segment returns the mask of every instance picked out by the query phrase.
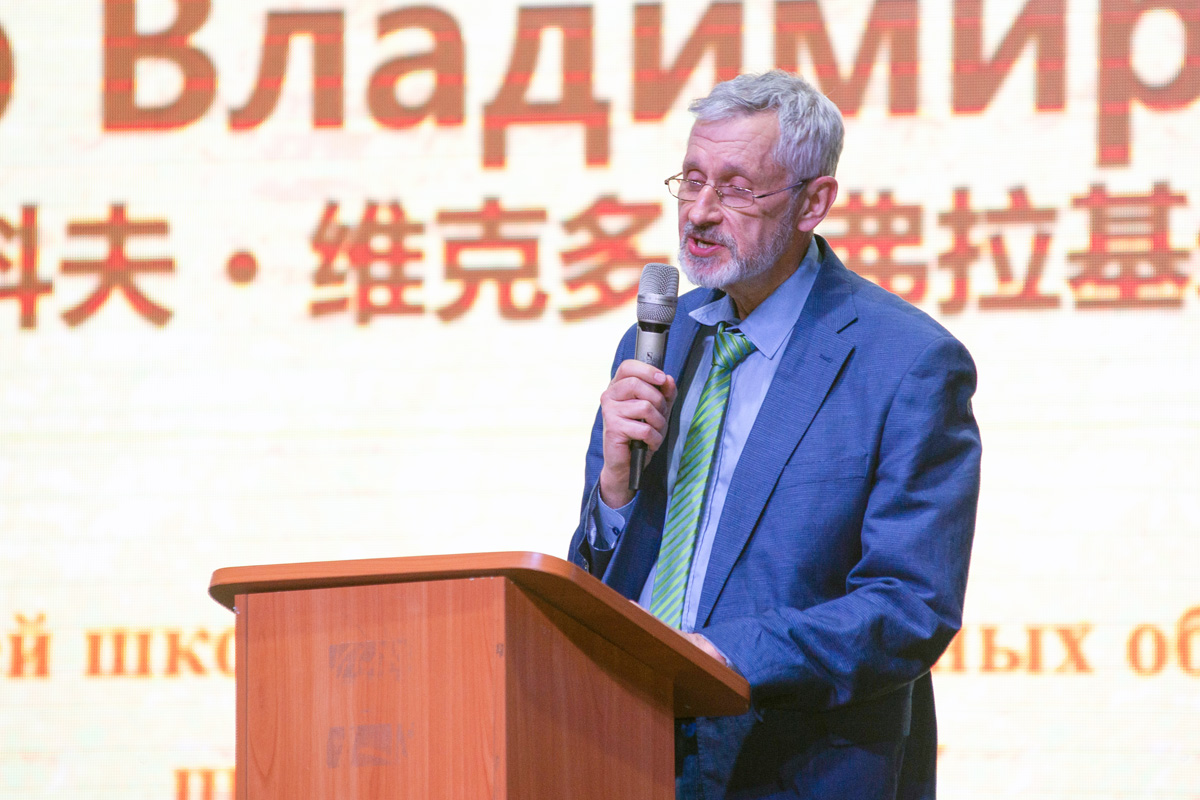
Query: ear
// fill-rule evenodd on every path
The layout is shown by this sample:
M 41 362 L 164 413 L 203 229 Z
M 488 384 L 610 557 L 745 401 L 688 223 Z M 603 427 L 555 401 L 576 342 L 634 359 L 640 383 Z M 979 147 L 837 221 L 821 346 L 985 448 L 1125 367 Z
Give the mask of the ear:
M 805 195 L 800 214 L 797 219 L 797 230 L 804 232 L 812 232 L 819 223 L 826 217 L 837 197 L 838 191 L 838 184 L 836 178 L 829 176 L 821 176 L 810 181 L 802 190 Z

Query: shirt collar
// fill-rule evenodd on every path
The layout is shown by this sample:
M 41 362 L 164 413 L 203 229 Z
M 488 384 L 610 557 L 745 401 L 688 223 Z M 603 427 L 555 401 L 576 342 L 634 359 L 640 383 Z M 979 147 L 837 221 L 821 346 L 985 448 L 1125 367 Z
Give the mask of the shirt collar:
M 773 359 L 795 326 L 819 268 L 819 252 L 814 236 L 798 268 L 744 320 L 739 320 L 732 300 L 726 295 L 689 313 L 693 320 L 704 326 L 714 326 L 723 321 L 742 332 L 755 346 L 756 350 L 769 359 Z

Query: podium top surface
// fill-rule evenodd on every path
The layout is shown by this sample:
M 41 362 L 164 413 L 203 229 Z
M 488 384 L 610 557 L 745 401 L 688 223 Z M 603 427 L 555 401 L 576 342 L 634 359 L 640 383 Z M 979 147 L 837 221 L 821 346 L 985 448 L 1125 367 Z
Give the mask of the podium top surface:
M 673 678 L 676 717 L 735 715 L 748 710 L 750 691 L 745 679 L 695 646 L 676 631 L 578 567 L 553 556 L 529 552 L 502 552 L 478 554 L 407 557 L 235 567 L 216 569 L 210 582 L 209 594 L 222 605 L 236 612 L 236 596 L 265 592 L 311 590 L 332 587 L 490 577 L 503 577 L 563 612 L 661 674 Z

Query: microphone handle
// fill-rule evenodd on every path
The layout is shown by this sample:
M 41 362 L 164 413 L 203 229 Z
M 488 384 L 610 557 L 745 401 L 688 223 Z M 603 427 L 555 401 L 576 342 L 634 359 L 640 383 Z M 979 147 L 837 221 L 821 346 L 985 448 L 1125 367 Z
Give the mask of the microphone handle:
M 631 454 L 628 486 L 630 490 L 636 493 L 639 489 L 641 477 L 645 462 L 645 456 L 647 448 L 646 443 L 638 440 L 632 440 L 629 445 Z
M 655 323 L 643 323 L 639 322 L 635 345 L 635 359 L 661 369 L 664 361 L 669 326 Z M 635 493 L 639 490 L 641 477 L 645 463 L 645 458 L 647 447 L 646 443 L 638 440 L 633 440 L 629 442 L 631 459 L 630 464 L 628 488 Z

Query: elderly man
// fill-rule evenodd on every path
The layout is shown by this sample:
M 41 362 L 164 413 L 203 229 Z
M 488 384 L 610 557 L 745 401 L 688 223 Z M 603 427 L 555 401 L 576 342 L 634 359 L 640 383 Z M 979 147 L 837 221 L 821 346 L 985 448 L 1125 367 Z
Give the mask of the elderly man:
M 634 330 L 621 341 L 591 437 L 581 522 L 570 545 L 570 558 L 745 675 L 752 689 L 752 710 L 742 716 L 677 721 L 677 795 L 682 798 L 902 798 L 934 796 L 936 733 L 930 668 L 960 626 L 979 487 L 980 440 L 970 403 L 977 377 L 966 348 L 926 314 L 847 270 L 815 230 L 836 199 L 843 124 L 836 106 L 799 77 L 775 71 L 722 83 L 690 106 L 695 118 L 681 172 L 665 183 L 677 199 L 681 267 L 697 289 L 680 298 L 662 370 L 633 359 Z M 653 452 L 636 494 L 628 488 L 631 440 Z

